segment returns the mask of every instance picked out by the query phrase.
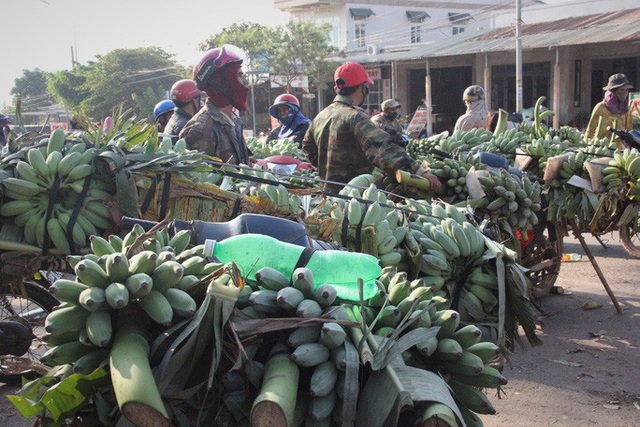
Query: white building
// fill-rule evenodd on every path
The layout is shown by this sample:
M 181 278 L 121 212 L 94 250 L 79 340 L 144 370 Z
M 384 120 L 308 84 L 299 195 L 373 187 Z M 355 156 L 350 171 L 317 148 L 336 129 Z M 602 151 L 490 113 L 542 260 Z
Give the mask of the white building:
M 331 42 L 345 52 L 340 61 L 354 60 L 365 64 L 376 83 L 368 100 L 370 109 L 376 108 L 382 100 L 391 97 L 399 99 L 408 114 L 424 103 L 433 110 L 435 130 L 452 127 L 456 117 L 464 111 L 460 93 L 470 84 L 482 84 L 487 90 L 491 107 L 515 110 L 515 46 L 516 0 L 468 0 L 464 1 L 376 0 L 363 1 L 325 0 L 274 0 L 275 7 L 291 14 L 292 18 L 332 23 Z M 558 112 L 554 125 L 563 124 L 588 115 L 595 102 L 602 96 L 600 88 L 612 72 L 626 72 L 632 82 L 638 83 L 640 76 L 640 33 L 621 10 L 629 9 L 632 16 L 637 16 L 638 0 L 620 0 L 613 2 L 586 0 L 521 0 L 521 25 L 523 29 L 524 108 L 530 107 L 538 96 L 546 96 L 548 106 Z M 331 93 L 321 98 L 325 104 L 333 97 Z

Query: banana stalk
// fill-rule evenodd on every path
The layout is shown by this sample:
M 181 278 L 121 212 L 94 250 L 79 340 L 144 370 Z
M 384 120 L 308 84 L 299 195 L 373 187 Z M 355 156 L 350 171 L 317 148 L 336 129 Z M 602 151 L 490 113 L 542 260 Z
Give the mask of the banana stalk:
M 265 367 L 263 382 L 260 393 L 254 402 L 251 412 L 251 425 L 257 427 L 261 426 L 284 427 L 294 425 L 294 413 L 297 398 L 299 373 L 298 366 L 285 354 L 279 354 L 270 358 Z
M 426 191 L 430 191 L 431 182 L 427 179 L 415 174 L 400 170 L 396 171 L 396 179 L 398 183 Z
M 134 319 L 124 316 L 124 320 L 121 321 L 115 336 L 109 359 L 111 380 L 118 405 L 123 415 L 135 425 L 144 426 L 171 426 L 169 416 L 163 402 L 154 379 L 149 362 L 149 346 L 142 324 Z
M 503 134 L 506 130 L 508 122 L 508 113 L 503 109 L 499 109 L 498 114 L 498 119 L 493 135 L 496 136 Z

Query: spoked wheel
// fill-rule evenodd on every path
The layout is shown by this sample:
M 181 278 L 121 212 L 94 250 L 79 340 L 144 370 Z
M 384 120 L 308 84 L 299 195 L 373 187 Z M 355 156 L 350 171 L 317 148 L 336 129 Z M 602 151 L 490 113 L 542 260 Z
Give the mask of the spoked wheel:
M 544 292 L 549 291 L 555 283 L 560 271 L 563 246 L 563 231 L 562 226 L 541 221 L 533 228 L 533 230 L 530 241 L 525 243 L 522 254 L 522 265 L 530 269 L 527 273 L 535 289 Z
M 638 218 L 637 218 L 624 225 L 619 228 L 619 233 L 622 245 L 625 251 L 632 257 L 640 259 L 640 225 L 638 222 Z
M 47 316 L 59 302 L 45 289 L 36 283 L 24 282 L 20 284 L 0 284 L 0 321 L 5 320 L 15 321 L 27 326 L 33 334 L 33 339 L 27 353 L 23 355 L 3 355 L 0 364 L 0 382 L 9 383 L 17 383 L 21 381 L 21 377 L 34 378 L 46 372 L 46 367 L 37 362 L 47 349 L 47 345 L 40 339 L 45 333 L 44 324 Z

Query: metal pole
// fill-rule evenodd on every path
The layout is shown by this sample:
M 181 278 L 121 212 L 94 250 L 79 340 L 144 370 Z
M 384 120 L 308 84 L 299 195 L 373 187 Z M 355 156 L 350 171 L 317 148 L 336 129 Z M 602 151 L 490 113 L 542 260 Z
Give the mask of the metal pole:
M 516 70 L 516 113 L 522 113 L 523 107 L 523 97 L 522 74 L 522 56 L 521 33 L 521 0 L 516 0 Z
M 257 138 L 256 131 L 256 126 L 255 105 L 255 97 L 254 92 L 255 78 L 255 74 L 253 74 L 253 70 L 251 69 L 250 68 L 251 78 L 251 82 L 250 87 L 251 93 L 251 97 L 252 119 L 252 124 L 253 136 Z M 251 63 L 250 66 L 251 68 Z
M 428 136 L 431 136 L 433 134 L 432 111 L 432 92 L 430 74 L 429 61 L 427 57 L 425 65 L 426 69 L 425 86 L 425 104 L 427 112 L 427 120 L 426 127 Z

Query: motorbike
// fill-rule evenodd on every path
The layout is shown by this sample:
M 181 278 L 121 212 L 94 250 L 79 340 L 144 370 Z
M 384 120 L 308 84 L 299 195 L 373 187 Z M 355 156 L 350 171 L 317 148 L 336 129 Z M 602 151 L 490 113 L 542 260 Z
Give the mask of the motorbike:
M 41 280 L 24 280 L 20 283 L 0 283 L 0 383 L 13 384 L 20 383 L 23 377 L 32 379 L 44 374 L 49 368 L 38 362 L 39 357 L 46 351 L 47 346 L 40 338 L 45 334 L 44 323 L 47 315 L 60 303 L 39 281 L 48 281 L 45 277 L 49 274 L 44 271 Z
M 299 170 L 311 171 L 315 168 L 309 163 L 303 161 L 291 156 L 283 155 L 275 155 L 266 158 L 257 160 L 257 164 L 263 168 L 271 171 L 275 173 L 287 174 L 287 175 Z
M 196 245 L 203 244 L 207 240 L 216 240 L 220 241 L 236 235 L 249 233 L 266 235 L 285 242 L 316 250 L 333 250 L 342 248 L 332 243 L 316 240 L 310 237 L 305 225 L 288 219 L 261 214 L 245 213 L 227 222 L 211 222 L 196 220 L 189 221 L 174 219 L 169 226 L 169 233 L 172 234 L 185 229 L 191 230 L 191 244 Z M 122 228 L 127 229 L 131 228 L 136 224 L 140 225 L 146 232 L 158 223 L 125 216 L 122 220 Z

